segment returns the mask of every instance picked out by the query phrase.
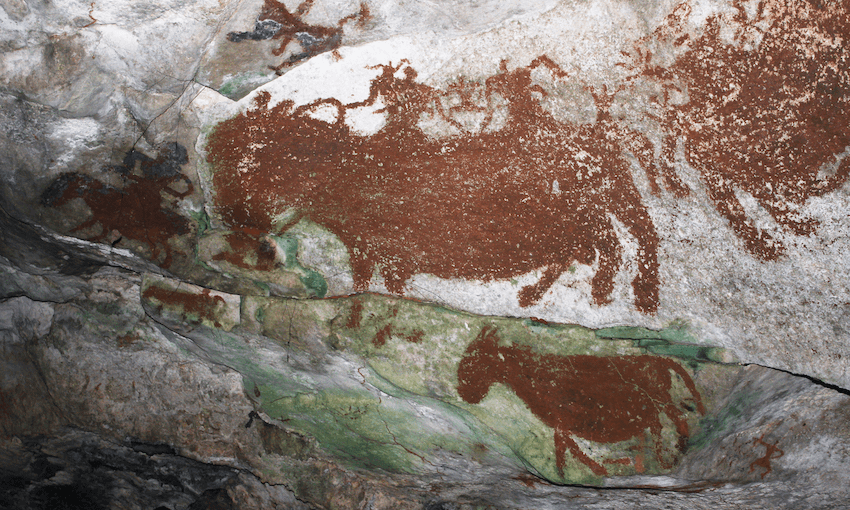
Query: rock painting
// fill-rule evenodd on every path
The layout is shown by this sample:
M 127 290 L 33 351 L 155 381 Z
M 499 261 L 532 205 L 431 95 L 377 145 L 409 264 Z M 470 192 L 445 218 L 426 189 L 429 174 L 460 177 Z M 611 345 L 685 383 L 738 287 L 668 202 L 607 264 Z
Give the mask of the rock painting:
M 106 241 L 114 245 L 124 238 L 140 242 L 148 246 L 151 260 L 167 268 L 172 264 L 172 252 L 168 241 L 174 236 L 186 234 L 190 231 L 188 220 L 176 213 L 176 204 L 164 202 L 164 195 L 180 200 L 194 192 L 194 188 L 190 180 L 180 172 L 180 167 L 188 162 L 187 150 L 177 142 L 165 145 L 158 158 L 154 159 L 134 149 L 127 153 L 121 165 L 110 167 L 104 170 L 118 175 L 123 183 L 121 187 L 115 187 L 85 175 L 74 172 L 60 175 L 41 195 L 41 204 L 50 207 L 60 207 L 77 198 L 82 199 L 91 211 L 91 218 L 73 228 L 72 232 L 89 231 L 88 239 L 97 242 Z
M 170 307 L 180 309 L 181 317 L 191 324 L 196 325 L 205 321 L 217 328 L 222 328 L 219 317 L 226 304 L 223 298 L 217 295 L 211 295 L 210 289 L 204 289 L 200 294 L 192 292 L 168 289 L 150 285 L 142 294 L 142 298 L 150 302 L 154 301 L 160 304 L 155 306 L 161 315 L 164 307 Z
M 764 446 L 766 450 L 764 456 L 750 463 L 749 470 L 748 472 L 751 473 L 755 471 L 757 467 L 764 469 L 765 471 L 761 473 L 761 478 L 764 479 L 764 477 L 772 471 L 771 460 L 780 458 L 784 455 L 784 451 L 777 446 L 778 442 L 770 443 L 764 441 L 764 433 L 760 437 L 754 438 L 751 444 Z
M 225 261 L 243 269 L 263 271 L 267 272 L 275 270 L 279 265 L 277 248 L 273 241 L 267 238 L 253 236 L 246 232 L 238 231 L 225 234 L 224 238 L 228 248 L 212 256 L 212 261 Z
M 359 296 L 353 298 L 347 322 L 345 326 L 347 329 L 356 330 L 365 327 L 374 327 L 377 331 L 372 339 L 372 344 L 376 347 L 383 347 L 391 337 L 397 337 L 405 339 L 408 343 L 420 343 L 423 339 L 425 335 L 424 331 L 418 328 L 400 327 L 394 324 L 394 320 L 398 315 L 398 308 L 394 306 L 390 308 L 389 313 L 385 316 L 377 316 L 372 313 L 368 313 L 364 318 L 363 303 Z
M 176 280 L 166 279 L 147 273 L 143 278 L 141 288 L 141 300 L 147 311 L 161 319 L 184 327 L 193 328 L 201 325 L 228 331 L 240 323 L 240 308 L 241 298 L 237 295 L 228 294 Z
M 680 139 L 687 162 L 700 172 L 710 198 L 751 253 L 764 260 L 775 260 L 785 249 L 781 242 L 753 225 L 735 192 L 747 192 L 784 228 L 797 235 L 811 235 L 819 223 L 798 212 L 808 199 L 834 190 L 845 182 L 850 174 L 850 158 L 845 157 L 850 138 L 850 2 L 760 0 L 755 2 L 734 1 L 731 12 L 711 15 L 698 35 L 687 33 L 692 3 L 682 3 L 652 35 L 636 45 L 644 75 L 662 82 L 666 88 L 662 101 L 667 111 L 664 121 L 669 135 L 662 151 L 669 165 Z M 661 65 L 650 49 L 658 44 L 672 44 L 679 54 L 671 65 Z M 670 180 L 667 185 L 679 194 L 688 192 L 681 184 Z M 687 98 L 682 104 L 669 100 L 677 92 Z
M 485 327 L 469 346 L 458 367 L 458 394 L 467 403 L 476 404 L 482 401 L 493 384 L 500 383 L 510 387 L 536 417 L 554 430 L 556 466 L 563 477 L 566 450 L 600 477 L 607 475 L 608 469 L 582 451 L 573 437 L 600 443 L 622 442 L 636 438 L 642 441 L 648 431 L 654 444 L 655 459 L 667 470 L 685 449 L 689 435 L 688 418 L 695 411 L 706 414 L 701 398 L 688 372 L 678 363 L 668 358 L 647 355 L 614 357 L 585 355 L 562 356 L 534 353 L 530 347 L 503 345 L 494 327 Z M 672 422 L 679 438 L 675 446 L 666 447 L 662 438 L 662 415 Z M 690 393 L 692 398 L 677 402 L 671 393 L 677 375 Z M 604 462 L 620 463 L 621 459 L 611 459 Z
M 272 50 L 273 55 L 279 56 L 286 52 L 290 43 L 297 42 L 301 50 L 293 53 L 281 64 L 270 68 L 281 74 L 281 70 L 321 53 L 336 49 L 341 44 L 342 28 L 346 23 L 354 21 L 361 29 L 371 17 L 368 7 L 365 3 L 361 3 L 359 12 L 341 19 L 335 27 L 308 24 L 301 20 L 313 5 L 314 0 L 305 0 L 291 13 L 282 2 L 275 0 L 265 0 L 252 32 L 230 32 L 227 39 L 232 42 L 239 42 L 247 40 L 263 40 L 272 39 L 281 41 L 279 47 Z
M 223 221 L 235 229 L 253 229 L 276 234 L 307 218 L 333 232 L 347 247 L 357 292 L 366 290 L 377 268 L 389 292 L 402 295 L 406 281 L 416 274 L 491 281 L 543 270 L 539 280 L 518 290 L 519 305 L 534 305 L 573 262 L 596 266 L 591 293 L 597 305 L 608 303 L 624 253 L 611 217 L 623 225 L 638 243 L 637 274 L 632 283 L 636 307 L 644 313 L 654 313 L 658 306 L 657 232 L 632 180 L 624 153 L 630 150 L 645 166 L 652 166 L 651 148 L 641 137 L 629 136 L 606 113 L 612 96 L 593 90 L 599 112 L 597 123 L 581 125 L 558 121 L 539 103 L 545 91 L 531 79 L 535 68 L 560 80 L 565 74 L 549 59 L 541 56 L 528 66 L 510 70 L 506 67 L 483 83 L 461 81 L 444 91 L 418 83 L 416 71 L 406 63 L 379 66 L 368 99 L 348 105 L 328 98 L 297 107 L 287 99 L 270 108 L 270 94 L 260 91 L 251 110 L 218 124 L 208 138 L 207 148 L 217 209 Z M 351 109 L 380 106 L 387 122 L 375 134 L 361 135 L 350 129 L 345 117 Z M 431 137 L 419 126 L 425 118 L 445 123 L 449 136 Z M 480 115 L 479 123 L 465 122 L 468 115 Z M 317 112 L 334 116 L 334 121 L 321 120 Z

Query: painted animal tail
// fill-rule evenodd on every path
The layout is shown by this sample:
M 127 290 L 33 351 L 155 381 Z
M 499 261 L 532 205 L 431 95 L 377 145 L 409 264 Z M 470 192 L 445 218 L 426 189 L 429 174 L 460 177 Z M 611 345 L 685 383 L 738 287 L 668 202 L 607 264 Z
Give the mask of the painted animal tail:
M 690 375 L 678 362 L 665 358 L 667 365 L 667 367 L 677 373 L 682 379 L 696 402 L 699 411 L 703 416 L 705 413 L 705 408 L 702 402 L 701 396 L 697 390 L 695 385 Z

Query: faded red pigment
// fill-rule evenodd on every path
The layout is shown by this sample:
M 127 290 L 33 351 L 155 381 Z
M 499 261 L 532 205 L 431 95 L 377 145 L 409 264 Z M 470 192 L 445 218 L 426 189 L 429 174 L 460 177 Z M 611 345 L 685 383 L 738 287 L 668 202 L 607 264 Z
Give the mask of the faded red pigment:
M 463 400 L 471 404 L 480 403 L 494 383 L 501 383 L 511 388 L 535 416 L 554 430 L 556 465 L 563 476 L 566 450 L 601 477 L 608 474 L 607 469 L 584 453 L 573 440 L 573 436 L 600 443 L 621 442 L 637 437 L 642 439 L 648 430 L 655 443 L 654 454 L 662 467 L 671 467 L 674 462 L 665 462 L 665 458 L 674 459 L 685 449 L 689 432 L 686 411 L 693 411 L 682 402 L 678 406 L 670 394 L 674 374 L 679 376 L 689 391 L 699 413 L 704 414 L 705 409 L 691 377 L 681 365 L 668 358 L 647 355 L 614 357 L 585 355 L 562 356 L 536 353 L 527 346 L 502 346 L 495 327 L 485 327 L 469 346 L 458 368 L 458 393 Z M 665 455 L 661 438 L 663 413 L 674 423 L 679 439 L 676 448 Z M 607 463 L 622 462 L 616 459 Z
M 174 202 L 163 200 L 168 197 L 180 199 L 192 194 L 194 189 L 190 180 L 175 170 L 159 173 L 150 170 L 165 166 L 170 163 L 164 153 L 157 159 L 149 158 L 131 150 L 123 167 L 118 167 L 117 171 L 122 173 L 123 187 L 116 188 L 78 173 L 62 174 L 42 195 L 42 204 L 52 207 L 60 207 L 76 197 L 84 200 L 91 212 L 91 217 L 70 231 L 77 232 L 99 226 L 99 232 L 87 238 L 92 241 L 99 242 L 109 240 L 114 244 L 125 238 L 146 244 L 151 252 L 151 260 L 166 268 L 172 265 L 172 252 L 169 240 L 175 236 L 190 233 L 189 221 L 175 212 L 177 208 Z M 180 183 L 187 188 L 184 192 L 178 191 L 171 187 Z M 134 173 L 136 160 L 141 160 L 138 171 Z
M 157 308 L 161 312 L 164 305 L 170 305 L 181 308 L 184 316 L 194 315 L 198 317 L 197 322 L 206 319 L 217 327 L 221 327 L 217 314 L 221 306 L 227 305 L 222 296 L 212 296 L 210 289 L 203 289 L 201 294 L 176 290 L 165 289 L 157 286 L 150 286 L 143 292 L 142 297 L 148 300 L 154 299 L 162 303 Z
M 651 147 L 645 139 L 618 126 L 606 111 L 612 96 L 594 92 L 599 112 L 597 123 L 584 126 L 558 121 L 539 104 L 544 91 L 532 82 L 531 70 L 543 66 L 557 78 L 564 74 L 545 56 L 526 67 L 502 71 L 482 84 L 462 82 L 445 92 L 416 82 L 416 73 L 410 66 L 380 66 L 381 74 L 372 81 L 369 99 L 345 105 L 332 98 L 298 107 L 288 100 L 269 108 L 270 95 L 263 92 L 256 96 L 254 108 L 219 124 L 210 135 L 207 147 L 218 209 L 224 222 L 236 229 L 251 228 L 267 232 L 281 232 L 305 217 L 333 232 L 347 246 L 357 292 L 366 290 L 377 267 L 390 293 L 402 294 L 406 280 L 422 272 L 445 278 L 488 280 L 506 279 L 543 268 L 539 282 L 522 288 L 517 296 L 521 306 L 534 305 L 573 262 L 598 266 L 592 282 L 592 296 L 597 304 L 609 303 L 615 276 L 622 262 L 622 248 L 609 215 L 622 223 L 638 243 L 637 275 L 632 283 L 637 309 L 650 314 L 658 308 L 657 233 L 633 181 L 624 152 L 630 149 L 644 165 L 652 166 Z M 374 135 L 362 136 L 352 132 L 344 121 L 347 110 L 376 103 L 382 100 L 387 123 Z M 459 134 L 437 139 L 428 137 L 417 125 L 424 115 L 439 115 L 458 127 Z M 459 113 L 477 110 L 469 98 L 473 93 L 485 97 L 487 117 L 478 132 L 467 132 L 457 120 Z M 309 116 L 317 108 L 333 108 L 338 118 L 332 124 Z M 492 118 L 497 104 L 505 106 L 508 121 L 499 129 Z M 287 225 L 275 225 L 274 218 L 287 210 L 298 211 Z M 467 94 L 466 101 L 446 109 L 447 97 Z
M 819 223 L 797 212 L 808 199 L 832 191 L 845 183 L 850 173 L 850 157 L 835 161 L 850 143 L 850 2 L 762 0 L 748 13 L 743 1 L 734 2 L 734 14 L 710 16 L 702 33 L 695 36 L 686 33 L 692 3 L 683 2 L 651 36 L 636 45 L 643 75 L 662 81 L 668 89 L 662 101 L 667 107 L 665 122 L 669 135 L 662 152 L 669 166 L 679 139 L 683 142 L 686 161 L 699 171 L 712 201 L 750 252 L 764 260 L 774 260 L 785 251 L 782 243 L 755 226 L 736 196 L 736 190 L 747 192 L 783 227 L 798 235 L 811 235 Z M 659 42 L 671 43 L 685 49 L 670 67 L 656 67 L 650 47 Z M 686 104 L 669 104 L 669 93 L 678 87 L 688 94 Z M 680 194 L 688 190 L 679 183 L 667 182 L 668 187 Z M 834 164 L 837 168 L 819 175 L 824 165 Z M 734 27 L 735 33 L 721 32 L 721 26 Z M 650 176 L 657 192 L 657 175 Z
M 752 444 L 764 446 L 766 450 L 764 456 L 751 462 L 748 473 L 752 473 L 758 467 L 765 469 L 761 476 L 762 479 L 772 471 L 771 460 L 780 458 L 784 455 L 784 451 L 778 447 L 778 440 L 772 444 L 764 441 L 765 434 L 763 434 L 759 437 L 753 439 Z
M 247 270 L 272 271 L 277 267 L 276 250 L 275 246 L 266 239 L 260 239 L 248 233 L 239 231 L 229 233 L 224 236 L 228 249 L 213 256 L 211 260 L 220 261 L 225 261 Z M 249 255 L 257 261 L 246 259 Z
M 281 75 L 281 70 L 321 53 L 336 49 L 340 45 L 343 33 L 342 28 L 346 23 L 355 22 L 359 28 L 363 28 L 372 17 L 367 4 L 361 1 L 360 9 L 357 13 L 347 16 L 338 21 L 337 26 L 311 25 L 303 21 L 303 17 L 309 12 L 315 0 L 304 0 L 292 13 L 288 10 L 285 4 L 276 0 L 265 0 L 258 18 L 259 21 L 270 20 L 279 24 L 281 28 L 270 38 L 281 41 L 279 47 L 272 50 L 273 55 L 278 56 L 286 52 L 290 43 L 297 41 L 303 49 L 302 53 L 293 55 L 278 66 L 270 67 Z M 230 34 L 231 41 L 241 40 L 238 34 Z

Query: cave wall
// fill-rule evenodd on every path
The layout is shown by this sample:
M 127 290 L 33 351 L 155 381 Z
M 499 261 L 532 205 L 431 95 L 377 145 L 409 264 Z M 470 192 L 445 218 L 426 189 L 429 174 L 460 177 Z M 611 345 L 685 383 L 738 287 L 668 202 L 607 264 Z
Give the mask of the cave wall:
M 847 2 L 607 1 L 427 3 L 246 0 L 240 1 L 65 3 L 0 1 L 0 173 L 0 322 L 5 352 L 0 404 L 6 500 L 11 507 L 39 506 L 63 497 L 121 507 L 199 508 L 213 501 L 236 507 L 419 508 L 668 504 L 823 508 L 847 497 L 848 273 L 850 143 L 850 6 Z

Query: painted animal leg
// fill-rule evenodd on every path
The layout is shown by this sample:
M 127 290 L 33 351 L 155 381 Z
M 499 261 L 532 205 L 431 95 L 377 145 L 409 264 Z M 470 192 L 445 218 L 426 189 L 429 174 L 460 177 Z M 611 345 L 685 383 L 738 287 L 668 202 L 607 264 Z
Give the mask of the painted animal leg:
M 670 190 L 678 199 L 688 195 L 690 191 L 689 187 L 683 182 L 675 172 L 673 168 L 673 162 L 675 158 L 676 138 L 672 136 L 667 136 L 663 144 L 660 164 L 664 181 L 668 190 Z
M 385 285 L 388 291 L 394 294 L 402 295 L 404 292 L 405 281 L 413 275 L 407 270 L 396 268 L 384 267 L 381 271 L 381 273 L 384 278 Z
M 362 292 L 367 290 L 372 276 L 374 266 L 366 254 L 362 253 L 358 248 L 349 249 L 350 261 L 354 283 L 354 290 L 357 292 Z
M 683 453 L 686 449 L 689 436 L 689 429 L 688 424 L 679 408 L 671 403 L 664 406 L 664 413 L 673 421 L 676 426 L 678 436 L 677 447 L 679 453 Z
M 537 283 L 523 287 L 518 294 L 518 299 L 520 307 L 527 307 L 536 304 L 562 274 L 565 267 L 561 264 L 552 264 L 546 268 L 543 275 Z
M 819 221 L 812 218 L 805 217 L 790 208 L 788 202 L 778 199 L 765 192 L 753 194 L 761 206 L 765 208 L 777 222 L 797 235 L 807 236 L 813 234 L 819 225 Z
M 668 469 L 672 468 L 672 462 L 669 463 L 665 461 L 663 454 L 663 442 L 661 434 L 662 432 L 662 428 L 661 423 L 657 422 L 650 427 L 650 433 L 654 446 L 655 456 L 659 466 L 663 469 Z
M 587 456 L 578 446 L 570 436 L 569 432 L 555 428 L 554 438 L 556 458 L 556 463 L 560 475 L 563 476 L 563 471 L 565 463 L 565 453 L 567 447 L 572 455 L 590 468 L 592 472 L 598 476 L 608 476 L 607 469 Z
M 660 162 L 656 163 L 653 146 L 647 137 L 642 134 L 629 129 L 618 128 L 623 144 L 627 150 L 633 154 L 644 169 L 650 182 L 650 187 L 652 194 L 656 195 L 660 194 L 659 179 L 663 182 L 666 188 L 674 194 L 677 198 L 681 198 L 689 194 L 689 188 L 678 176 L 673 169 L 674 154 L 677 141 L 671 136 L 666 137 L 663 143 Z
M 770 235 L 758 230 L 747 216 L 743 208 L 734 193 L 732 186 L 721 176 L 702 169 L 701 173 L 705 176 L 709 198 L 713 201 L 718 212 L 728 220 L 737 236 L 743 240 L 748 251 L 764 261 L 775 260 L 784 252 L 784 246 Z
M 622 249 L 611 223 L 606 219 L 602 225 L 597 229 L 598 235 L 596 242 L 596 246 L 599 253 L 598 258 L 598 268 L 592 280 L 592 288 L 591 293 L 597 305 L 603 305 L 611 302 L 610 296 L 614 286 L 614 279 L 622 261 Z
M 659 265 L 657 255 L 659 240 L 648 212 L 642 206 L 632 212 L 633 224 L 629 229 L 638 241 L 638 254 L 637 258 L 638 274 L 632 283 L 635 299 L 635 305 L 642 313 L 653 313 L 657 310 L 659 303 L 659 289 L 660 283 L 658 275 Z
M 659 285 L 658 270 L 659 266 L 657 253 L 659 241 L 653 222 L 642 202 L 639 194 L 635 188 L 622 185 L 619 193 L 610 197 L 610 202 L 613 207 L 611 211 L 617 219 L 621 221 L 638 243 L 637 263 L 638 269 L 638 274 L 632 282 L 636 306 L 642 313 L 651 314 L 656 312 L 659 304 Z M 616 267 L 610 270 L 612 283 Z M 617 241 L 618 256 L 621 249 Z M 613 229 L 609 227 L 611 231 L 610 236 L 614 236 Z M 602 269 L 602 261 L 600 260 L 600 272 Z M 606 242 L 612 245 L 612 240 Z

